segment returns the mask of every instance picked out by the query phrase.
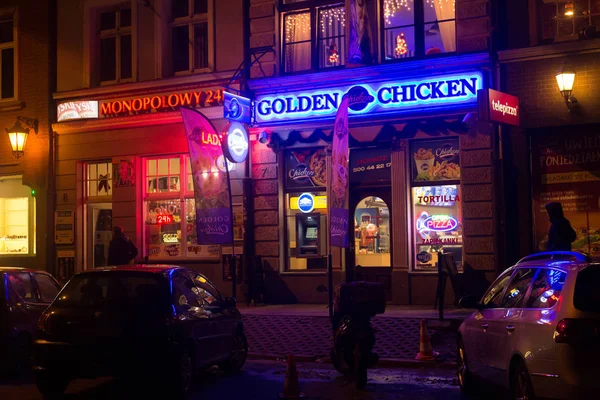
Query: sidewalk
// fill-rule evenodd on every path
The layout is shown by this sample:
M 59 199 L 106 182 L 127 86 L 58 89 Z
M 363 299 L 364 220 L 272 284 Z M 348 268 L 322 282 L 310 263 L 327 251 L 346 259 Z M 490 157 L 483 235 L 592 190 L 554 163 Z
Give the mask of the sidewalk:
M 329 359 L 332 341 L 331 326 L 326 305 L 272 305 L 251 307 L 241 306 L 239 308 L 243 316 L 245 329 L 248 339 L 250 355 L 256 358 L 282 358 L 291 353 L 295 354 L 298 359 L 310 361 Z M 468 310 L 449 308 L 444 310 L 444 321 L 438 321 L 438 312 L 431 307 L 387 306 L 385 314 L 373 318 L 373 325 L 376 332 L 376 345 L 374 351 L 380 356 L 381 364 L 393 365 L 424 364 L 413 360 L 419 350 L 419 331 L 421 318 L 429 321 L 429 332 L 434 350 L 440 353 L 437 363 L 454 363 L 456 358 L 456 331 L 462 320 L 472 313 Z

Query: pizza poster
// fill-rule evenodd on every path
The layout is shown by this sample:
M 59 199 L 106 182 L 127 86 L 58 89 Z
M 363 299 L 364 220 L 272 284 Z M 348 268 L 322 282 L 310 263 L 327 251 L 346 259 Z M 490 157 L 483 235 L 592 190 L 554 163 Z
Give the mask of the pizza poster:
M 457 136 L 444 139 L 428 140 L 415 140 L 411 142 L 411 147 L 412 169 L 412 181 L 418 183 L 445 181 L 459 181 L 461 176 L 460 171 L 460 160 L 459 141 Z
M 316 188 L 325 189 L 327 181 L 326 158 L 326 153 L 324 147 L 313 147 L 315 148 L 296 149 L 285 151 L 285 180 L 286 188 L 291 189 L 307 189 Z
M 572 249 L 586 253 L 596 258 L 600 258 L 600 132 L 547 135 L 532 137 L 532 187 L 533 191 L 535 251 L 545 251 L 550 223 L 545 207 L 549 202 L 560 202 L 565 216 L 570 222 L 578 237 L 572 244 Z

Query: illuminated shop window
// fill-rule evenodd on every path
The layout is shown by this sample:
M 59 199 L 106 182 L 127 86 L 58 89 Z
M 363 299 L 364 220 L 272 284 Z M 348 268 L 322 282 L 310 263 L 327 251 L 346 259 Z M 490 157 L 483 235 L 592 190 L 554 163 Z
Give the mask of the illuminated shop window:
M 452 52 L 456 52 L 455 9 L 455 0 L 382 0 L 382 5 L 381 9 L 383 14 L 382 22 L 384 34 L 384 60 L 392 60 Z
M 212 33 L 211 32 L 211 25 L 209 16 L 212 8 L 212 2 L 209 0 L 171 0 L 171 51 L 172 69 L 175 74 L 203 71 L 207 71 L 210 67 L 210 50 Z
M 6 176 L 0 178 L 0 256 L 5 255 L 33 255 L 36 251 L 35 244 L 36 225 L 35 218 L 35 212 L 36 202 L 35 197 L 31 196 L 31 189 L 23 185 L 21 176 Z
M 131 81 L 133 69 L 132 62 L 133 58 L 132 51 L 132 15 L 130 7 L 125 9 L 113 10 L 100 12 L 99 17 L 99 51 L 100 81 L 104 83 Z
M 381 198 L 373 196 L 369 196 L 362 199 L 358 204 L 355 210 L 354 216 L 355 264 L 364 267 L 389 267 L 391 264 L 391 241 L 390 214 L 388 206 Z
M 7 14 L 0 14 L 0 100 L 6 100 L 16 98 L 16 73 L 15 75 L 17 61 L 16 52 L 16 26 L 13 13 Z
M 85 182 L 86 198 L 93 197 L 103 197 L 112 196 L 112 161 L 102 161 L 104 162 L 92 163 L 85 163 L 85 175 L 86 173 Z
M 187 155 L 156 158 L 147 158 L 144 162 L 145 185 L 144 204 L 145 226 L 144 233 L 145 253 L 150 259 L 199 258 L 214 258 L 219 256 L 220 246 L 201 246 L 197 244 L 195 219 L 196 219 L 193 184 L 189 159 Z
M 576 37 L 580 31 L 588 27 L 595 27 L 600 30 L 600 0 L 575 0 L 571 1 L 561 0 L 538 0 L 538 16 L 540 23 L 540 34 L 542 42 L 550 43 L 556 40 Z

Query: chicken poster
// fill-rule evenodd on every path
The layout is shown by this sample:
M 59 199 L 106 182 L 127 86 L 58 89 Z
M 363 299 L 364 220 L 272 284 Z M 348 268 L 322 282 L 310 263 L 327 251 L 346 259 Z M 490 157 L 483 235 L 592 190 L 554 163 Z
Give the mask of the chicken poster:
M 348 97 L 344 97 L 337 112 L 333 131 L 331 171 L 331 183 L 329 187 L 331 203 L 330 226 L 331 245 L 344 248 L 349 248 L 349 242 L 348 228 L 349 216 L 348 191 L 348 156 L 349 152 L 348 135 Z
M 199 111 L 185 108 L 180 108 L 188 143 L 195 196 L 197 240 L 198 245 L 221 244 L 228 244 L 233 243 L 233 221 L 228 170 L 225 166 L 224 158 L 219 135 L 210 121 Z

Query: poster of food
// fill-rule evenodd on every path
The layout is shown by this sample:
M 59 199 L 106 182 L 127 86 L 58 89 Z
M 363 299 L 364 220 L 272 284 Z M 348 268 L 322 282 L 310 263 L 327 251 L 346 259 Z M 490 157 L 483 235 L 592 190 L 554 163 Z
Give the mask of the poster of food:
M 576 240 L 572 243 L 572 249 L 589 254 L 595 258 L 600 258 L 600 133 L 590 131 L 570 134 L 548 134 L 532 137 L 532 179 L 534 207 L 534 230 L 536 250 L 546 251 L 550 222 L 544 206 L 551 202 L 560 202 L 565 216 L 577 234 Z
M 453 136 L 453 138 L 430 140 L 416 140 L 411 143 L 412 169 L 412 178 L 413 182 L 419 182 L 456 181 L 460 181 L 460 156 L 458 138 Z
M 325 188 L 327 181 L 326 154 L 323 147 L 316 147 L 305 149 L 296 149 L 290 150 L 285 153 L 285 166 L 286 174 L 285 181 L 287 189 L 305 189 L 318 187 Z
M 201 245 L 220 244 L 228 244 L 233 243 L 233 217 L 231 203 L 231 195 L 228 168 L 219 168 L 219 158 L 224 157 L 219 136 L 211 122 L 200 111 L 184 108 L 180 108 L 188 141 L 195 197 L 196 215 L 197 243 Z
M 348 190 L 349 182 L 348 165 L 349 149 L 348 138 L 349 134 L 348 127 L 348 97 L 345 96 L 340 105 L 336 117 L 333 131 L 331 184 L 329 188 L 331 203 L 330 225 L 331 245 L 344 248 L 349 248 L 349 236 L 348 232 L 349 218 Z

